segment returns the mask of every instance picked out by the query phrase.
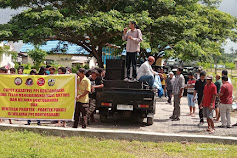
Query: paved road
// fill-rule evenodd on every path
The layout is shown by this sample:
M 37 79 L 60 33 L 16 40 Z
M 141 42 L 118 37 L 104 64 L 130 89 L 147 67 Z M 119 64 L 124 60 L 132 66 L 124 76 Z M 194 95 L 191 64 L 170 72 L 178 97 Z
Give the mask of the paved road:
M 91 124 L 88 128 L 91 129 L 108 129 L 119 130 L 140 131 L 156 132 L 167 133 L 193 134 L 202 135 L 209 135 L 209 133 L 205 131 L 207 127 L 207 123 L 200 127 L 196 126 L 199 122 L 198 111 L 197 109 L 195 117 L 187 116 L 189 112 L 189 108 L 187 105 L 187 99 L 182 97 L 181 104 L 181 114 L 180 121 L 172 121 L 168 118 L 171 116 L 173 109 L 173 105 L 166 104 L 165 99 L 159 99 L 157 102 L 156 114 L 154 120 L 154 124 L 151 126 L 146 126 L 145 121 L 147 120 L 135 121 L 130 119 L 132 118 L 127 118 L 126 115 L 122 115 L 116 116 L 116 114 L 114 118 L 110 118 L 108 123 L 103 123 L 99 122 Z M 233 136 L 237 137 L 237 127 L 232 128 L 228 129 L 226 128 L 224 129 L 216 127 L 222 124 L 220 123 L 215 123 L 216 131 L 214 135 L 221 136 Z M 57 125 L 47 122 L 43 121 L 42 124 L 44 126 L 55 126 Z M 23 125 L 27 121 L 13 121 L 14 124 L 18 124 Z M 231 118 L 232 124 L 237 122 L 236 116 Z M 72 127 L 72 122 L 68 122 L 66 128 Z M 99 120 L 99 116 L 97 114 L 95 119 Z M 4 123 L 9 123 L 6 119 Z M 30 126 L 36 125 L 35 123 Z

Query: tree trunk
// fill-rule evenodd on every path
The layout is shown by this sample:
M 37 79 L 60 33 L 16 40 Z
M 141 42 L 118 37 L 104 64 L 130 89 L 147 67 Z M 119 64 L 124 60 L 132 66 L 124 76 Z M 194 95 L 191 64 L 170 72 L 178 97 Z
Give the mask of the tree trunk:
M 102 54 L 103 56 L 102 51 L 102 46 L 100 46 L 102 45 L 98 46 L 97 54 L 98 52 L 98 57 L 97 61 L 100 68 L 104 68 L 104 64 L 102 60 Z

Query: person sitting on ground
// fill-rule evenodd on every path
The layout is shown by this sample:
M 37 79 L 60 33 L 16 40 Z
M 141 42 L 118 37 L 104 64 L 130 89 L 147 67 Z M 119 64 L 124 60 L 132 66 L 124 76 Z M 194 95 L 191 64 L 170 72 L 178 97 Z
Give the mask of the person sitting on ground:
M 166 79 L 165 84 L 165 89 L 164 87 L 165 91 L 167 91 L 168 100 L 167 101 L 170 105 L 171 103 L 172 94 L 172 90 L 173 84 L 175 79 L 174 74 L 175 73 L 171 72 L 169 74 L 169 78 Z
M 142 64 L 138 71 L 137 77 L 138 81 L 143 82 L 147 82 L 149 84 L 149 88 L 152 89 L 154 82 L 154 75 L 158 75 L 158 73 L 154 71 L 153 70 L 151 66 L 155 61 L 155 58 L 153 56 L 149 56 L 151 57 L 148 57 L 148 60 Z
M 195 102 L 193 100 L 194 96 L 195 98 L 194 93 L 195 85 L 196 81 L 194 77 L 193 72 L 189 72 L 188 75 L 189 79 L 187 83 L 187 86 L 185 88 L 187 89 L 187 93 L 188 105 L 190 109 L 190 111 L 189 116 L 190 116 L 194 117 L 195 115 Z
M 203 107 L 203 114 L 207 119 L 208 126 L 207 131 L 209 131 L 210 134 L 213 134 L 215 131 L 213 117 L 213 113 L 215 105 L 215 101 L 217 93 L 216 87 L 212 81 L 213 79 L 212 75 L 208 75 L 206 79 L 206 84 L 204 88 L 202 101 L 200 106 Z
M 217 95 L 215 103 L 215 107 L 216 117 L 215 122 L 218 123 L 219 122 L 220 114 L 219 107 L 220 103 L 220 99 L 218 95 Z M 222 83 L 220 79 L 220 75 L 218 74 L 216 74 L 216 82 L 214 83 L 217 89 L 217 94 L 219 94 L 222 84 Z
M 230 112 L 232 107 L 232 101 L 233 85 L 228 82 L 228 78 L 227 76 L 223 76 L 222 78 L 222 82 L 223 84 L 220 91 L 219 95 L 220 99 L 220 107 L 221 121 L 222 125 L 217 127 L 223 128 L 228 127 L 226 128 L 231 128 Z

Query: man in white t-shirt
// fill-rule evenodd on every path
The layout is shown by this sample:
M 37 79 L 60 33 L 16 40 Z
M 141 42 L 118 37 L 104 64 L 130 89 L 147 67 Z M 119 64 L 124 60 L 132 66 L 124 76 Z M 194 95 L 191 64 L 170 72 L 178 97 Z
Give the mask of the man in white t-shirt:
M 153 71 L 152 67 L 150 66 L 155 62 L 155 58 L 152 56 L 150 56 L 149 58 L 148 56 L 148 60 L 142 64 L 138 71 L 137 78 L 139 81 L 144 82 L 148 82 L 150 88 L 152 88 L 152 87 L 154 83 L 154 75 L 158 74 L 157 72 Z

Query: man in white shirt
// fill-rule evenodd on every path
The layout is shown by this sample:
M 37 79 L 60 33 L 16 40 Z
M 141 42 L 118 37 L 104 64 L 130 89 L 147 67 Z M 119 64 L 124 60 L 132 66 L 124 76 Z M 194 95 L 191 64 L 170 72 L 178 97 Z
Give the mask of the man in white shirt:
M 142 64 L 138 71 L 137 79 L 142 82 L 148 82 L 150 88 L 152 88 L 152 87 L 154 83 L 154 75 L 159 73 L 155 72 L 155 70 L 154 72 L 151 66 L 155 61 L 155 58 L 153 56 L 149 56 L 151 57 L 148 57 L 148 60 Z

